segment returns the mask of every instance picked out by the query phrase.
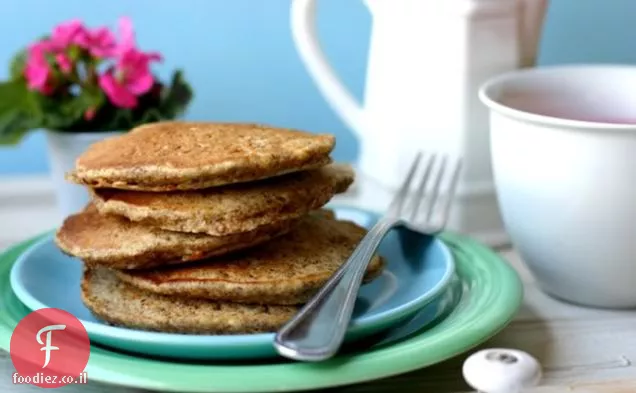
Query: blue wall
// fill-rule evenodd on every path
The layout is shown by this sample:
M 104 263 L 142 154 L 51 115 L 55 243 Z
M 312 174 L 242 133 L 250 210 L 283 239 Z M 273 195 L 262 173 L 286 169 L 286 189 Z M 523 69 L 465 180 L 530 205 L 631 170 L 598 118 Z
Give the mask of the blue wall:
M 353 160 L 357 154 L 356 139 L 329 108 L 317 91 L 296 54 L 289 31 L 289 0 L 186 0 L 176 1 L 138 0 L 134 1 L 116 0 L 104 1 L 68 0 L 52 2 L 48 0 L 3 0 L 0 16 L 0 65 L 7 63 L 14 52 L 61 21 L 79 16 L 90 26 L 107 24 L 112 26 L 120 15 L 129 15 L 136 25 L 138 40 L 142 48 L 162 51 L 166 60 L 157 70 L 163 77 L 176 67 L 182 67 L 195 89 L 196 97 L 187 117 L 192 119 L 256 121 L 301 128 L 318 132 L 333 132 L 339 137 L 334 157 L 339 160 Z M 550 64 L 572 62 L 619 62 L 636 63 L 636 0 L 552 0 L 540 54 L 540 64 Z M 361 0 L 320 0 L 318 27 L 323 45 L 334 66 L 356 97 L 362 95 L 370 19 Z M 40 173 L 47 171 L 46 152 L 42 134 L 34 133 L 18 146 L 12 148 L 0 147 L 0 174 L 17 174 Z M 0 68 L 0 78 L 6 78 L 6 65 Z

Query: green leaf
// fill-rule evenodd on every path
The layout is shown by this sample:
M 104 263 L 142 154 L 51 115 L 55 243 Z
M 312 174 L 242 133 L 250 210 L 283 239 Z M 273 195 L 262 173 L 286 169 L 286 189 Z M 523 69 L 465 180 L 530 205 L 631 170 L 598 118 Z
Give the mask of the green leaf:
M 135 126 L 136 126 L 148 123 L 160 121 L 165 119 L 165 115 L 160 112 L 159 109 L 155 108 L 150 108 L 142 114 L 139 120 L 135 121 L 134 127 Z
M 18 81 L 4 83 L 0 83 L 0 144 L 15 144 L 21 141 L 24 135 L 29 131 L 33 129 L 40 128 L 42 119 L 40 110 L 34 97 L 33 93 L 28 90 L 25 84 Z
M 40 105 L 44 114 L 43 124 L 45 128 L 59 130 L 64 130 L 72 128 L 78 123 L 82 123 L 86 111 L 90 109 L 97 109 L 103 104 L 105 97 L 98 89 L 83 89 L 77 97 L 73 95 L 50 97 L 39 95 Z
M 127 109 L 120 109 L 112 108 L 112 113 L 104 123 L 103 128 L 107 130 L 122 130 L 130 128 L 133 122 L 133 118 L 131 110 Z
M 78 61 L 81 57 L 83 53 L 81 48 L 79 46 L 75 45 L 71 45 L 68 50 L 67 53 L 71 61 L 74 62 Z
M 187 107 L 193 96 L 193 92 L 191 88 L 183 78 L 183 74 L 181 70 L 177 70 L 173 75 L 170 86 L 165 90 L 160 107 L 160 111 L 162 114 L 163 118 L 172 119 L 182 115 Z
M 40 106 L 43 113 L 42 128 L 60 130 L 71 125 L 75 119 L 72 113 L 69 109 L 72 103 L 72 99 L 58 97 L 54 98 L 42 95 L 38 95 L 37 98 Z
M 27 133 L 33 129 L 37 128 L 37 119 L 23 112 L 16 110 L 0 114 L 0 145 L 15 145 L 22 141 L 22 140 Z
M 27 58 L 27 54 L 26 50 L 21 50 L 13 57 L 10 63 L 10 77 L 14 80 L 18 80 L 23 78 L 23 73 L 26 63 Z
M 93 88 L 86 88 L 82 89 L 80 95 L 75 98 L 74 103 L 75 105 L 73 109 L 78 112 L 80 116 L 83 116 L 85 112 L 89 109 L 96 109 L 101 107 L 105 103 L 106 99 L 105 95 L 102 91 L 95 87 Z
M 96 131 L 126 130 L 145 123 L 174 119 L 183 113 L 192 99 L 193 93 L 191 88 L 184 79 L 181 71 L 175 71 L 169 85 L 161 89 L 159 95 L 155 90 L 140 98 L 140 106 L 133 110 L 118 108 L 109 103 L 103 91 L 96 85 L 85 86 L 77 93 L 70 85 L 65 83 L 51 96 L 28 90 L 23 77 L 0 85 L 0 144 L 11 144 L 19 142 L 29 130 L 43 128 L 72 132 L 89 130 Z M 95 117 L 90 120 L 85 119 L 85 115 L 88 110 L 96 110 Z M 18 73 L 20 66 L 17 56 L 12 72 Z

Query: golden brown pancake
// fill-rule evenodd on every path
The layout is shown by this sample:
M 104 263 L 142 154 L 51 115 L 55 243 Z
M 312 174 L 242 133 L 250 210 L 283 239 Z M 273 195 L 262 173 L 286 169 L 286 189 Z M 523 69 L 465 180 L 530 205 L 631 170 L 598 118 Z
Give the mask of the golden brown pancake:
M 94 143 L 76 160 L 75 169 L 67 174 L 67 179 L 76 183 L 98 188 L 110 188 L 153 191 L 192 190 L 228 184 L 258 180 L 292 172 L 320 167 L 331 162 L 330 154 L 335 145 L 335 137 L 327 134 L 318 134 L 257 124 L 186 122 L 169 121 L 142 125 L 125 134 Z
M 100 212 L 121 215 L 133 221 L 175 231 L 201 233 L 219 236 L 256 230 L 262 226 L 298 218 L 325 205 L 335 194 L 345 192 L 354 180 L 354 172 L 349 166 L 340 164 L 331 164 L 322 168 L 300 172 L 254 182 L 206 189 L 197 191 L 159 192 L 125 191 L 110 189 L 92 189 L 93 199 Z
M 316 212 L 309 215 L 287 234 L 250 249 L 210 260 L 172 267 L 116 272 L 117 276 L 122 280 L 144 290 L 167 295 L 210 299 L 220 301 L 285 305 L 303 304 L 312 297 L 348 258 L 365 234 L 367 230 L 352 222 L 335 219 L 331 213 Z M 369 282 L 381 274 L 384 264 L 383 259 L 376 255 L 367 269 L 365 281 Z
M 183 233 L 167 231 L 150 226 L 134 223 L 120 216 L 99 214 L 94 205 L 90 204 L 81 212 L 67 217 L 57 232 L 55 240 L 60 249 L 69 255 L 82 259 L 87 266 L 99 265 L 119 269 L 135 269 L 187 262 L 224 254 L 253 246 L 285 233 L 294 225 L 295 221 L 282 221 L 272 225 L 263 226 L 253 231 L 218 237 L 201 234 Z
M 86 269 L 81 284 L 81 298 L 86 307 L 98 318 L 112 325 L 150 331 L 190 334 L 240 334 L 273 332 L 280 328 L 299 310 L 295 307 L 236 304 L 217 302 L 207 300 L 170 297 L 146 292 L 118 280 L 112 270 L 104 268 Z

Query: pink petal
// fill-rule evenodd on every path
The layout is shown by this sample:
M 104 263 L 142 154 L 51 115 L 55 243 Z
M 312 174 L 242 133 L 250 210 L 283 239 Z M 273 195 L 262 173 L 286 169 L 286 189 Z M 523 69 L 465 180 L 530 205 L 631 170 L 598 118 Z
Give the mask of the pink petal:
M 149 91 L 152 87 L 154 83 L 154 79 L 151 73 L 147 71 L 147 73 L 138 74 L 133 78 L 126 78 L 125 83 L 128 90 L 132 93 L 138 95 L 142 95 Z
M 50 39 L 52 43 L 56 49 L 63 49 L 75 42 L 82 33 L 86 31 L 84 26 L 81 21 L 77 19 L 74 19 L 60 24 L 54 28 Z
M 105 48 L 99 48 L 95 47 L 90 49 L 90 54 L 95 57 L 100 58 L 107 58 L 113 56 L 113 52 L 111 49 Z
M 74 43 L 82 48 L 83 48 L 87 49 L 90 45 L 91 41 L 90 31 L 86 30 L 81 32 L 75 37 Z
M 44 67 L 34 62 L 28 63 L 25 68 L 24 75 L 27 81 L 28 87 L 35 90 L 42 90 L 46 86 L 50 73 L 48 67 L 44 66 Z
M 66 54 L 62 53 L 58 53 L 55 57 L 56 61 L 60 68 L 64 73 L 68 73 L 72 71 L 73 66 L 72 62 L 68 56 Z
M 89 49 L 90 54 L 93 56 L 101 58 L 105 58 L 114 56 L 115 52 L 115 48 L 111 47 L 106 47 L 94 46 Z
M 161 54 L 155 53 L 148 54 L 138 51 L 137 49 L 133 48 L 121 54 L 117 62 L 117 67 L 119 71 L 124 72 L 124 74 L 129 75 L 134 79 L 139 74 L 150 73 L 150 62 L 161 58 Z
M 119 84 L 113 75 L 111 70 L 99 76 L 99 84 L 100 86 L 113 104 L 118 107 L 131 109 L 137 106 L 137 100 L 136 96 L 128 91 L 123 85 Z
M 81 30 L 85 28 L 81 20 L 79 19 L 72 19 L 65 22 L 63 22 L 58 25 L 53 29 L 53 33 L 62 34 L 74 34 Z
M 114 47 L 116 44 L 116 40 L 114 36 L 107 28 L 103 27 L 95 30 L 91 32 L 92 40 L 94 45 L 102 47 Z
M 52 43 L 49 41 L 45 40 L 41 40 L 34 43 L 30 45 L 29 46 L 27 50 L 29 56 L 33 57 L 34 56 L 41 56 L 43 57 L 45 53 L 52 50 Z
M 131 49 L 135 47 L 135 35 L 133 25 L 131 19 L 128 17 L 123 17 L 119 19 L 119 30 L 120 42 L 119 47 L 122 52 Z
M 133 48 L 133 49 L 128 50 L 121 55 L 117 64 L 117 69 L 123 76 L 124 83 L 129 91 L 140 96 L 150 90 L 154 82 L 154 79 L 150 71 L 148 57 L 143 53 Z
M 118 70 L 123 72 L 127 74 L 135 70 L 146 66 L 144 59 L 139 51 L 134 48 L 132 48 L 120 53 L 116 65 Z
M 88 50 L 93 56 L 100 57 L 110 57 L 114 55 L 116 47 L 116 41 L 114 35 L 105 27 L 101 27 L 93 30 L 88 30 L 79 35 L 76 41 L 77 44 L 81 47 Z
M 50 75 L 49 65 L 45 56 L 44 43 L 35 43 L 29 49 L 24 71 L 24 75 L 27 80 L 29 88 L 38 90 L 42 90 L 46 85 Z

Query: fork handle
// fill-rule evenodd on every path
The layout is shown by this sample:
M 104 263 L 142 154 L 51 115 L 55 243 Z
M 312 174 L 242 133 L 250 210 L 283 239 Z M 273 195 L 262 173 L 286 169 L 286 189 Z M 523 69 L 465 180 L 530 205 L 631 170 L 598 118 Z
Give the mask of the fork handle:
M 291 359 L 307 361 L 319 361 L 332 357 L 338 350 L 342 343 L 350 321 L 360 286 L 368 265 L 384 237 L 399 222 L 395 219 L 383 218 L 370 230 L 356 248 L 350 257 L 311 300 L 284 326 L 280 329 L 275 338 L 274 345 L 280 354 Z

